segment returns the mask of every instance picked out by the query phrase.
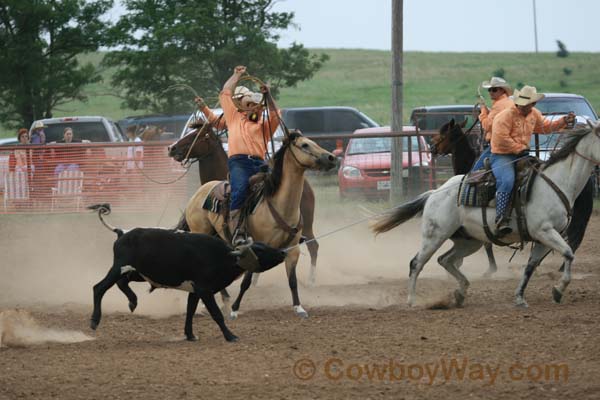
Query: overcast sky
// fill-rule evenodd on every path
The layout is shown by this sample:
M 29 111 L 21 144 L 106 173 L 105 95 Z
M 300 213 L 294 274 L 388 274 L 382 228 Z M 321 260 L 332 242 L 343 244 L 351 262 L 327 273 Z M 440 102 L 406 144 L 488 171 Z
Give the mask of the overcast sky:
M 404 51 L 500 52 L 524 52 L 535 51 L 533 16 L 533 0 L 404 0 Z M 293 11 L 298 29 L 291 29 L 281 33 L 282 38 L 278 45 L 285 48 L 295 41 L 309 48 L 353 48 L 391 50 L 391 0 L 279 0 L 274 7 L 274 11 Z M 600 48 L 597 31 L 598 21 L 600 17 L 600 0 L 535 0 L 537 13 L 538 51 L 557 51 L 556 39 L 563 41 L 569 51 L 599 52 Z M 118 4 L 112 14 L 114 20 L 124 10 Z
M 408 51 L 461 51 L 486 52 L 535 51 L 533 17 L 533 0 L 404 0 L 404 49 Z M 295 21 L 301 29 L 283 32 L 280 44 L 285 47 L 295 40 L 309 48 L 342 48 L 391 49 L 391 0 L 281 0 L 274 10 L 295 11 Z M 557 50 L 556 39 L 562 40 L 570 51 L 581 51 L 598 52 L 600 48 L 597 31 L 600 8 L 600 0 L 536 0 L 538 43 L 539 51 L 553 51 Z

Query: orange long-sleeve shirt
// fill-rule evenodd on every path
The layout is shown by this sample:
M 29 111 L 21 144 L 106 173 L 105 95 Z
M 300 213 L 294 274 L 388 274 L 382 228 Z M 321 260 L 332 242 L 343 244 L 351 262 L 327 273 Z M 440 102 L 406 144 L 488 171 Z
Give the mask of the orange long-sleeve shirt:
M 530 148 L 530 141 L 532 133 L 549 134 L 565 127 L 566 124 L 563 118 L 553 121 L 547 119 L 543 117 L 540 111 L 535 108 L 524 118 L 515 105 L 497 114 L 493 121 L 491 144 L 492 153 L 497 154 L 517 154 Z
M 279 114 L 273 112 L 269 114 L 269 120 L 264 120 L 260 114 L 257 122 L 250 121 L 247 117 L 245 113 L 238 111 L 232 99 L 232 94 L 231 90 L 223 89 L 219 96 L 221 106 L 223 109 L 225 121 L 229 131 L 228 148 L 229 157 L 240 154 L 249 155 L 264 158 L 267 151 L 267 143 L 271 138 L 278 126 L 279 122 Z
M 487 142 L 491 142 L 493 123 L 494 118 L 501 112 L 508 108 L 514 106 L 513 100 L 509 98 L 507 94 L 503 94 L 497 101 L 493 101 L 491 111 L 486 107 L 482 107 L 480 113 L 479 118 L 481 125 L 484 130 L 486 134 L 485 139 Z

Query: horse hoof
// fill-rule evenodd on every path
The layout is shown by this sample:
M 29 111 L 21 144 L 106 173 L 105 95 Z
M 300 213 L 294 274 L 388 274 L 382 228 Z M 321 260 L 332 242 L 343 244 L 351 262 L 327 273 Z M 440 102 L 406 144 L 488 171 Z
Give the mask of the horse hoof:
M 138 303 L 129 302 L 128 307 L 129 305 L 130 312 L 134 312 L 135 308 L 136 310 L 137 304 Z
M 229 314 L 229 319 L 232 320 L 236 320 L 238 317 L 238 311 L 231 311 Z
M 458 307 L 463 307 L 463 306 L 465 299 L 465 295 L 459 291 L 457 289 L 454 293 L 455 300 L 457 308 Z
M 562 299 L 563 294 L 555 287 L 553 287 L 552 290 L 552 296 L 555 303 L 560 304 Z
M 98 322 L 96 322 L 93 320 L 91 320 L 90 323 L 90 327 L 92 330 L 96 330 L 98 325 Z
M 484 278 L 488 279 L 492 277 L 496 271 L 488 271 L 490 270 L 486 271 L 483 275 L 483 279 Z
M 198 338 L 194 335 L 186 335 L 186 340 L 192 342 L 198 341 Z
M 514 306 L 520 309 L 527 309 L 528 307 L 528 303 L 526 301 L 522 300 L 521 301 L 517 301 Z
M 297 316 L 298 316 L 302 318 L 308 318 L 309 316 L 307 312 L 305 311 L 301 305 L 297 306 L 294 306 L 294 310 Z
M 233 335 L 232 335 L 230 336 L 229 336 L 225 338 L 227 342 L 233 343 L 239 341 L 239 338 L 237 336 Z

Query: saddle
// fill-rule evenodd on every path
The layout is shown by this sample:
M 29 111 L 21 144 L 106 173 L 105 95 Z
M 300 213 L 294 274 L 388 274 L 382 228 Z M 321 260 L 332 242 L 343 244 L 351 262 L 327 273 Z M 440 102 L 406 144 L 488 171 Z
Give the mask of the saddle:
M 231 242 L 232 234 L 229 228 L 230 211 L 231 191 L 231 187 L 229 181 L 220 181 L 208 194 L 203 204 L 203 209 L 219 214 L 223 217 L 223 230 Z M 263 196 L 264 181 L 267 174 L 264 172 L 260 172 L 249 178 L 249 184 L 248 193 L 240 212 L 241 213 L 239 225 L 246 224 L 247 216 L 253 213 Z
M 223 218 L 223 231 L 228 241 L 232 242 L 232 233 L 229 228 L 230 210 L 230 199 L 231 189 L 228 181 L 220 181 L 211 191 L 207 196 L 203 204 L 203 209 L 220 214 Z M 257 207 L 264 197 L 264 182 L 268 175 L 268 172 L 262 171 L 250 177 L 248 193 L 240 212 L 240 219 L 237 226 L 243 226 L 245 232 L 248 232 L 247 222 L 248 216 L 254 213 Z M 282 248 L 287 246 L 303 228 L 303 221 L 301 213 L 300 218 L 296 226 L 290 226 L 280 215 L 268 199 L 265 199 L 271 213 L 279 228 L 288 234 L 287 240 L 281 246 Z
M 487 222 L 487 207 L 495 207 L 496 180 L 488 165 L 484 169 L 473 171 L 465 175 L 461 181 L 458 193 L 457 204 L 468 207 L 481 207 L 482 211 L 483 225 L 484 230 L 488 238 L 495 244 L 501 246 L 508 246 L 509 243 L 501 242 L 491 231 Z M 515 184 L 510 199 L 508 210 L 511 214 L 514 209 L 517 216 L 517 224 L 522 243 L 531 239 L 528 233 L 524 209 L 525 206 L 529 200 L 531 188 L 535 179 L 538 174 L 540 166 L 542 162 L 536 157 L 530 156 L 520 159 L 515 165 Z M 540 175 L 546 179 L 545 175 Z

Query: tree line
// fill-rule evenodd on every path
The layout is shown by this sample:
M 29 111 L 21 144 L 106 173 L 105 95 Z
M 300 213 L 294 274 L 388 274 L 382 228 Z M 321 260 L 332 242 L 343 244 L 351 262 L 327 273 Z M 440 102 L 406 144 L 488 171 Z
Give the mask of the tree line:
M 115 68 L 110 84 L 122 107 L 159 113 L 178 113 L 192 95 L 181 87 L 191 87 L 204 96 L 215 97 L 235 65 L 246 65 L 252 74 L 270 82 L 276 95 L 278 88 L 294 86 L 302 80 L 310 79 L 328 58 L 326 54 L 311 54 L 302 44 L 294 43 L 288 48 L 278 48 L 279 32 L 294 25 L 294 12 L 273 12 L 274 0 L 121 0 L 125 12 L 115 21 L 109 21 L 108 14 L 115 0 L 0 0 L 0 122 L 9 127 L 28 126 L 36 119 L 51 118 L 54 110 L 62 104 L 75 100 L 87 101 L 86 86 L 100 81 L 102 68 Z M 77 56 L 108 48 L 99 66 L 80 62 Z

